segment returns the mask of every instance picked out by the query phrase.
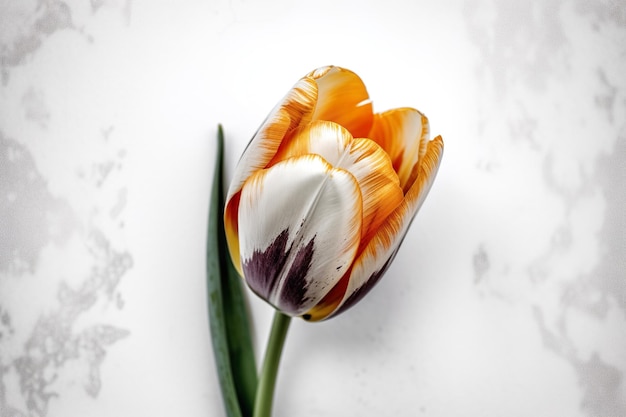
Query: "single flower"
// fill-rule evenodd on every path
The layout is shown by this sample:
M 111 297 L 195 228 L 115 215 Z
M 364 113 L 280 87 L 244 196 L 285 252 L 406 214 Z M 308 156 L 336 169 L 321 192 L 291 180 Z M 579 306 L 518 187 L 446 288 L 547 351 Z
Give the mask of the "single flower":
M 443 153 L 443 142 L 440 136 L 430 141 L 428 119 L 413 108 L 401 108 L 375 114 L 365 86 L 355 73 L 338 67 L 330 66 L 318 69 L 303 77 L 276 106 L 254 136 L 239 161 L 227 195 L 224 218 L 228 245 L 233 263 L 253 291 L 280 311 L 290 316 L 300 316 L 307 320 L 323 320 L 344 311 L 362 298 L 379 280 L 395 256 L 411 222 L 427 194 L 435 177 Z

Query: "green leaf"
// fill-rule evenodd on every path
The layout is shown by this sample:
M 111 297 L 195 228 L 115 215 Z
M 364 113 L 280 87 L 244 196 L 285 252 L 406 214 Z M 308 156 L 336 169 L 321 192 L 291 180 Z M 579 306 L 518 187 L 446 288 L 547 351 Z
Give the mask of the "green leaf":
M 235 379 L 236 389 L 243 416 L 251 416 L 253 412 L 258 380 L 257 371 L 248 316 L 247 306 L 242 288 L 242 279 L 232 264 L 227 248 L 223 246 L 226 250 L 227 276 L 223 283 L 224 297 L 225 301 L 224 308 L 232 371 Z
M 226 243 L 223 221 L 224 195 L 223 182 L 223 158 L 224 138 L 221 124 L 218 128 L 218 143 L 214 178 L 212 188 L 209 215 L 207 247 L 207 283 L 210 326 L 213 348 L 224 403 L 228 417 L 247 417 L 252 415 L 257 384 L 257 374 L 247 309 L 241 279 L 232 264 Z

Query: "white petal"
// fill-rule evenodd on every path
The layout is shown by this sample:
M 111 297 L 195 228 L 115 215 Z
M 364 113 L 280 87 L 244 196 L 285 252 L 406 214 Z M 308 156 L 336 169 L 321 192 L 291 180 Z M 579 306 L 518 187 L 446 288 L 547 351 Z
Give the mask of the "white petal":
M 289 159 L 275 165 L 269 169 L 256 172 L 243 186 L 239 207 L 239 236 L 242 264 L 246 281 L 255 292 L 285 313 L 298 316 L 311 308 L 331 289 L 351 265 L 358 249 L 361 230 L 362 202 L 358 184 L 351 174 L 343 170 L 333 168 L 318 155 L 308 155 Z

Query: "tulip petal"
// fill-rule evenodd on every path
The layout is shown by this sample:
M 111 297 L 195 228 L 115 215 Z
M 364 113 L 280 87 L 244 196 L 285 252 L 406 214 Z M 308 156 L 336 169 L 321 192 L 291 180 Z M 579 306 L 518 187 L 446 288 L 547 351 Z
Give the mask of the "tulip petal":
M 224 213 L 225 230 L 229 250 L 233 264 L 239 273 L 243 273 L 240 262 L 237 216 L 239 201 L 239 194 L 243 185 L 250 175 L 256 171 L 265 168 L 280 146 L 287 132 L 293 129 L 301 123 L 306 123 L 311 117 L 317 98 L 317 84 L 311 79 L 303 78 L 294 86 L 278 104 L 263 123 L 247 146 L 238 163 L 228 191 Z
M 406 195 L 404 200 L 381 226 L 365 248 L 354 262 L 350 277 L 347 283 L 347 287 L 342 300 L 331 315 L 335 315 L 347 309 L 361 299 L 378 281 L 390 264 L 398 250 L 415 215 L 421 206 L 433 183 L 443 154 L 443 139 L 438 136 L 426 144 L 426 150 L 420 163 L 417 178 Z
M 402 188 L 406 192 L 410 187 L 414 179 L 416 172 L 414 168 L 419 159 L 425 154 L 429 136 L 429 127 L 428 118 L 414 108 L 398 108 L 374 115 L 373 125 L 368 137 L 377 142 L 391 157 L 394 168 L 398 174 Z
M 317 100 L 317 86 L 314 80 L 303 78 L 292 88 L 270 114 L 255 134 L 243 153 L 235 171 L 228 192 L 227 201 L 240 190 L 248 177 L 257 170 L 265 168 L 272 159 L 279 148 L 287 132 L 303 123 L 307 123 L 310 119 Z
M 320 155 L 333 167 L 342 168 L 350 172 L 356 179 L 359 185 L 363 199 L 363 223 L 361 235 L 361 245 L 369 239 L 374 231 L 382 222 L 402 201 L 404 196 L 396 173 L 387 154 L 380 146 L 370 139 L 353 139 L 351 134 L 344 128 L 336 123 L 325 121 L 315 121 L 291 132 L 289 139 L 279 150 L 274 159 L 280 161 L 291 157 L 312 154 Z
M 295 156 L 301 156 L 309 154 L 314 154 L 322 156 L 326 161 L 333 166 L 337 166 L 346 153 L 349 148 L 352 141 L 353 137 L 348 130 L 336 123 L 327 121 L 314 121 L 290 132 L 273 159 L 268 166 Z
M 335 122 L 346 128 L 355 137 L 366 137 L 372 125 L 373 115 L 371 100 L 364 84 L 358 75 L 351 71 L 333 66 L 318 68 L 307 76 L 317 82 L 318 90 L 318 98 L 312 120 L 323 120 Z
M 239 203 L 239 238 L 243 271 L 248 284 L 254 292 L 285 313 L 292 315 L 301 315 L 322 299 L 345 273 L 354 260 L 359 244 L 362 213 L 362 203 L 358 184 L 352 175 L 344 170 L 334 168 L 317 155 L 306 155 L 285 160 L 267 169 L 255 172 L 244 185 Z
M 238 230 L 238 216 L 239 202 L 241 194 L 241 190 L 229 199 L 224 208 L 224 222 L 225 234 L 231 260 L 233 265 L 241 277 L 243 275 L 243 271 L 241 265 Z
M 339 165 L 342 168 L 347 170 L 354 175 L 359 184 L 363 200 L 363 223 L 361 237 L 361 246 L 367 243 L 384 220 L 402 203 L 404 196 L 397 177 L 388 155 L 380 146 L 370 139 L 354 139 L 351 144 L 349 152 Z

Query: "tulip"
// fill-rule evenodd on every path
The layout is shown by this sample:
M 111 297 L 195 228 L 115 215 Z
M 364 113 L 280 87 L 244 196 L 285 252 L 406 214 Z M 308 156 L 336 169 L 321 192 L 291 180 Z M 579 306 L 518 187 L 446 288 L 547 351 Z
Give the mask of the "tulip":
M 430 141 L 428 119 L 414 108 L 399 108 L 375 114 L 365 86 L 356 73 L 331 65 L 313 71 L 300 80 L 277 105 L 250 141 L 237 166 L 227 194 L 224 215 L 226 238 L 233 263 L 253 291 L 284 314 L 313 321 L 323 320 L 343 312 L 362 298 L 379 280 L 393 260 L 410 225 L 433 183 L 443 152 L 443 142 L 440 136 Z

